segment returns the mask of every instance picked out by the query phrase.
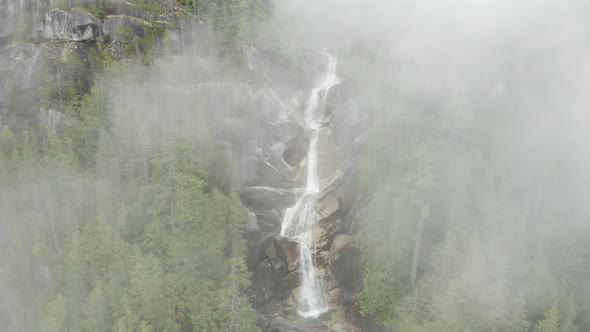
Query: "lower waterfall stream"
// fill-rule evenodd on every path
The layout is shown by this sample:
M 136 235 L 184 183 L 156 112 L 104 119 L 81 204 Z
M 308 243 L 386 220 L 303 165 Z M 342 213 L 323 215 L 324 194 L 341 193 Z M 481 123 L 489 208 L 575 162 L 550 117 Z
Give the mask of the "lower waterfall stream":
M 331 87 L 341 82 L 335 73 L 337 62 L 335 58 L 326 53 L 329 61 L 324 80 L 321 84 L 313 89 L 308 100 L 304 115 L 304 120 L 308 129 L 312 131 L 310 143 L 307 155 L 307 179 L 305 191 L 297 200 L 294 206 L 286 210 L 281 228 L 281 236 L 287 237 L 299 244 L 300 293 L 298 299 L 298 314 L 305 318 L 317 318 L 329 310 L 327 295 L 321 280 L 318 275 L 315 263 L 315 244 L 312 234 L 318 222 L 316 211 L 317 201 L 321 190 L 318 167 L 318 139 L 324 116 L 326 104 L 326 98 Z

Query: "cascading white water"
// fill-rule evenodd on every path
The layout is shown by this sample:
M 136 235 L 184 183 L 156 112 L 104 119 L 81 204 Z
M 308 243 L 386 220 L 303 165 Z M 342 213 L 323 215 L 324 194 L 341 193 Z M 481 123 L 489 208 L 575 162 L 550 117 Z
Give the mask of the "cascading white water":
M 293 207 L 286 209 L 281 229 L 281 236 L 289 237 L 299 244 L 299 253 L 300 275 L 301 280 L 298 313 L 305 318 L 316 318 L 329 310 L 326 292 L 318 276 L 315 264 L 315 244 L 312 234 L 313 230 L 317 225 L 316 205 L 320 191 L 320 184 L 318 170 L 318 137 L 325 111 L 325 101 L 330 88 L 340 82 L 339 78 L 335 75 L 337 60 L 328 54 L 329 62 L 325 79 L 319 86 L 313 89 L 307 103 L 304 118 L 306 124 L 312 132 L 307 159 L 307 181 L 305 191 Z

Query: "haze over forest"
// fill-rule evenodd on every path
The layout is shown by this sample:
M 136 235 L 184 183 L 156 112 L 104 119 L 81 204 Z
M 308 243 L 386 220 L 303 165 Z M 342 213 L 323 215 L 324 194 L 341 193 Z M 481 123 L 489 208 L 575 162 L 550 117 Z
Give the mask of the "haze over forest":
M 314 0 L 0 0 L 0 331 L 139 331 L 321 332 L 328 331 L 468 331 L 567 332 L 590 331 L 590 93 L 590 4 L 581 0 Z

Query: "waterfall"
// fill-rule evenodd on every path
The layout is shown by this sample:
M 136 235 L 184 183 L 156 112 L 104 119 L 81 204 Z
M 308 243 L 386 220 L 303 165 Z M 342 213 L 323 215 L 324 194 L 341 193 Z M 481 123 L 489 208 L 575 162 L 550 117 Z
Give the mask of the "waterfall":
M 64 114 L 60 112 L 49 109 L 48 111 L 41 107 L 39 116 L 42 124 L 43 123 L 45 124 L 49 132 L 50 130 L 53 134 L 57 134 L 59 128 L 64 118 Z
M 318 137 L 324 116 L 326 98 L 330 88 L 340 82 L 339 78 L 335 75 L 337 60 L 328 54 L 329 62 L 325 78 L 321 84 L 313 89 L 308 100 L 304 116 L 305 123 L 312 132 L 307 157 L 307 181 L 305 191 L 298 199 L 293 207 L 286 209 L 281 229 L 281 236 L 288 237 L 299 244 L 300 285 L 299 307 L 298 312 L 303 318 L 316 318 L 329 310 L 326 292 L 318 275 L 315 263 L 315 243 L 313 237 L 313 231 L 317 226 L 316 208 L 320 189 L 320 181 L 318 171 Z

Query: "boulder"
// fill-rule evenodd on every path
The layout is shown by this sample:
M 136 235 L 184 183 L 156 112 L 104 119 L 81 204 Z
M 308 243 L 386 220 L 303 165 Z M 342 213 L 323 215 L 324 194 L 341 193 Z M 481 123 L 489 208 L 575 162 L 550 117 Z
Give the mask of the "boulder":
M 42 37 L 49 39 L 53 39 L 75 41 L 85 41 L 92 40 L 99 36 L 101 23 L 99 19 L 91 13 L 81 10 L 74 9 L 71 13 L 60 9 L 52 9 L 45 14 L 44 27 L 42 31 Z

